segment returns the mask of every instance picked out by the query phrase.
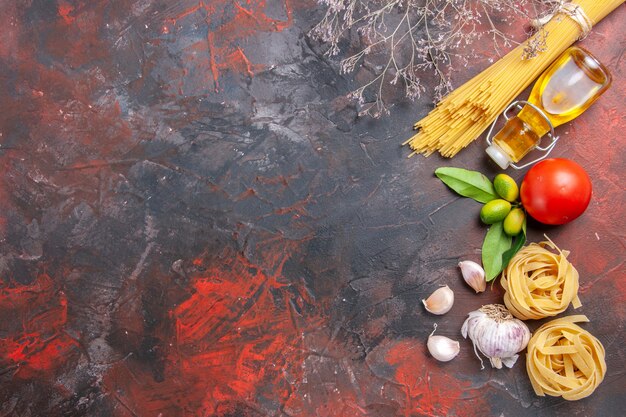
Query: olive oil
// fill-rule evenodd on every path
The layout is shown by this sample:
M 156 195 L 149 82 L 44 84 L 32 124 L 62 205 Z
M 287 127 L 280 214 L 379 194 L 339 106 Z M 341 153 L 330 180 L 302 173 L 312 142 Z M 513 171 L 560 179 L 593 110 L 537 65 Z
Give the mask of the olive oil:
M 588 52 L 578 47 L 572 47 L 567 50 L 539 77 L 532 90 L 528 102 L 517 115 L 509 119 L 503 128 L 494 136 L 492 145 L 487 148 L 487 152 L 504 170 L 509 164 L 518 162 L 539 144 L 542 137 L 551 130 L 550 124 L 555 127 L 573 119 L 582 113 L 607 90 L 611 83 L 611 76 L 604 66 Z

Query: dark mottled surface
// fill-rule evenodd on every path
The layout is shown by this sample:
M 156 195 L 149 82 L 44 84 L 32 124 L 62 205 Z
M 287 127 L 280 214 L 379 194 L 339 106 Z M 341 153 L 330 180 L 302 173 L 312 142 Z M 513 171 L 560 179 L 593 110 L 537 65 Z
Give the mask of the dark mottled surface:
M 408 151 L 398 145 L 409 136 L 411 123 L 430 109 L 427 96 L 415 103 L 398 102 L 387 119 L 357 119 L 355 107 L 344 96 L 354 87 L 305 35 L 322 11 L 311 1 L 161 1 L 157 0 L 89 1 L 7 0 L 0 2 L 0 278 L 0 416 L 436 416 L 447 415 L 566 416 L 621 416 L 625 407 L 624 386 L 626 295 L 624 260 L 624 109 L 626 82 L 624 6 L 602 22 L 584 42 L 614 73 L 614 86 L 591 110 L 559 131 L 566 138 L 553 153 L 576 160 L 592 174 L 595 193 L 587 214 L 569 225 L 549 229 L 530 223 L 530 239 L 536 241 L 545 233 L 566 250 L 581 274 L 581 311 L 592 320 L 586 326 L 607 348 L 608 375 L 593 397 L 573 403 L 534 395 L 521 362 L 512 370 L 481 370 L 470 344 L 462 340 L 460 357 L 448 364 L 435 363 L 426 353 L 425 340 L 437 321 L 440 334 L 460 339 L 459 329 L 467 312 L 503 296 L 498 285 L 478 297 L 462 283 L 456 263 L 464 258 L 478 260 L 484 229 L 477 220 L 478 205 L 455 196 L 431 175 L 438 165 L 454 165 L 496 174 L 483 155 L 483 144 L 475 143 L 451 161 L 435 157 L 405 159 Z M 457 292 L 454 309 L 442 318 L 426 314 L 419 301 L 444 282 Z M 456 76 L 460 82 L 487 65 L 486 58 Z

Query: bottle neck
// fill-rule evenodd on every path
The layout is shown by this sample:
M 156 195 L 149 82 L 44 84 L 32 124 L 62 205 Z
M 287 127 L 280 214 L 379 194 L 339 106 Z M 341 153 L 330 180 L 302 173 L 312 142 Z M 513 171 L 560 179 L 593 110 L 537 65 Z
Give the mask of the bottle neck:
M 536 133 L 531 124 L 525 122 L 519 115 L 510 118 L 500 131 L 493 137 L 493 144 L 506 155 L 510 162 L 516 163 L 535 147 L 540 140 L 540 136 Z M 493 149 L 489 152 L 497 153 Z M 501 165 L 500 162 L 496 161 Z
M 520 119 L 536 134 L 539 139 L 550 131 L 550 125 L 545 118 L 539 111 L 532 107 L 526 104 L 517 116 Z

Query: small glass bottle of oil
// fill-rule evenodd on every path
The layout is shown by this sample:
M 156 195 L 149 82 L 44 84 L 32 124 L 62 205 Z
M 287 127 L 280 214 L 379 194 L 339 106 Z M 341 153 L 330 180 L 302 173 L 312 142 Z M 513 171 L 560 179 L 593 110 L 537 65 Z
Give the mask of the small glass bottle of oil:
M 567 50 L 541 75 L 535 84 L 528 100 L 517 116 L 509 118 L 506 124 L 494 137 L 486 151 L 489 156 L 503 169 L 519 161 L 539 144 L 541 137 L 558 126 L 573 119 L 582 113 L 601 95 L 607 90 L 611 83 L 611 76 L 604 66 L 586 50 L 578 47 L 572 47 Z

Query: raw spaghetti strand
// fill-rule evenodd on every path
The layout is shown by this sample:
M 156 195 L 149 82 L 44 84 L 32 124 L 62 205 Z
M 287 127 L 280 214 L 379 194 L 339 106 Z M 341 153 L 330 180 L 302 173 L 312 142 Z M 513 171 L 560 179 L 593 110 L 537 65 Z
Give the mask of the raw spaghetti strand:
M 502 273 L 501 284 L 505 290 L 504 303 L 511 313 L 520 320 L 537 319 L 554 316 L 566 310 L 571 302 L 575 309 L 580 307 L 581 303 L 577 295 L 579 287 L 579 273 L 567 259 L 569 251 L 562 251 L 551 241 L 533 243 L 521 249 L 511 260 Z
M 604 378 L 606 372 L 605 351 L 599 340 L 574 323 L 590 321 L 583 315 L 576 315 L 557 319 L 549 322 L 540 327 L 529 341 L 526 364 L 527 372 L 535 393 L 540 396 L 559 396 L 566 400 L 572 401 L 584 398 L 592 394 Z
M 623 0 L 574 0 L 567 9 L 558 14 L 545 25 L 546 37 L 546 50 L 534 59 L 523 59 L 524 52 L 532 38 L 521 44 L 491 66 L 448 95 L 424 118 L 415 124 L 414 128 L 420 131 L 404 143 L 409 145 L 413 152 L 409 156 L 419 153 L 428 156 L 437 150 L 442 156 L 452 157 L 478 137 L 506 107 L 517 96 L 553 62 L 556 58 L 579 38 L 587 29 L 587 25 L 594 25 L 625 1 Z M 572 16 L 572 7 L 579 8 L 577 14 L 583 13 L 586 18 L 582 28 L 579 22 L 582 18 Z

